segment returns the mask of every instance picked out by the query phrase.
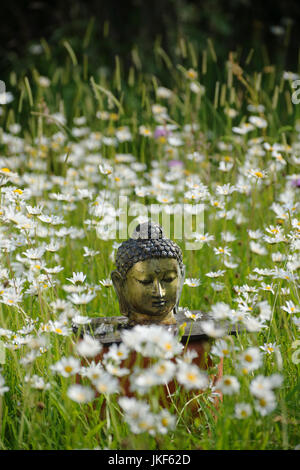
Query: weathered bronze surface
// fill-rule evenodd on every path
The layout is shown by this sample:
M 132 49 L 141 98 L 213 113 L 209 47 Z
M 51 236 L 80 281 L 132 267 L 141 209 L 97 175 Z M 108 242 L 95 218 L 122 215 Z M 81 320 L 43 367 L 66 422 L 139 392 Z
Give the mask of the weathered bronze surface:
M 177 323 L 174 315 L 177 311 L 182 288 L 184 280 L 185 268 L 182 261 L 182 252 L 178 245 L 172 241 L 164 237 L 161 227 L 156 224 L 146 222 L 137 226 L 131 238 L 121 244 L 117 252 L 116 263 L 117 269 L 111 273 L 112 281 L 117 294 L 121 313 L 127 317 L 133 324 L 157 324 L 170 325 Z
M 182 342 L 208 341 L 208 337 L 202 329 L 201 320 L 208 320 L 209 316 L 205 315 L 199 320 L 195 321 L 186 317 L 183 311 L 179 309 L 179 302 L 184 280 L 185 270 L 182 260 L 182 252 L 178 245 L 172 241 L 164 237 L 162 230 L 158 224 L 146 223 L 138 225 L 131 238 L 120 245 L 116 258 L 117 269 L 111 274 L 114 287 L 118 296 L 120 311 L 123 316 L 113 317 L 101 317 L 92 319 L 89 324 L 79 328 L 74 325 L 74 330 L 82 335 L 89 332 L 102 343 L 107 345 L 121 342 L 121 332 L 125 329 L 131 328 L 138 324 L 159 324 L 174 334 L 178 336 L 180 326 L 186 322 L 185 331 L 181 339 Z M 228 333 L 235 333 L 235 328 L 228 326 Z M 198 311 L 193 311 L 194 315 L 202 314 Z

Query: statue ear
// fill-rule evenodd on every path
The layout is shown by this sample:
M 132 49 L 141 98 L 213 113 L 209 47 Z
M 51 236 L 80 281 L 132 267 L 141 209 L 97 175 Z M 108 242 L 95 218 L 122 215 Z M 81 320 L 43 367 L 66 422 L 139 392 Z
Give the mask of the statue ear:
M 119 271 L 115 270 L 111 273 L 111 278 L 118 298 L 120 311 L 121 314 L 127 316 L 129 315 L 128 307 L 123 293 L 123 279 Z
M 184 265 L 183 268 L 181 275 L 181 281 L 178 290 L 177 300 L 176 304 L 174 308 L 174 314 L 177 314 L 178 312 L 179 303 L 183 286 L 185 278 L 185 272 L 186 270 Z

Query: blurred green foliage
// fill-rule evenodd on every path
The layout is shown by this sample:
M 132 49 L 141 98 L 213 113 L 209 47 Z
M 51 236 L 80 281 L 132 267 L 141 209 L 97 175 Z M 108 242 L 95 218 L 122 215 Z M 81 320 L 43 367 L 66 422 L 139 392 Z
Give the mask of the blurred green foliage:
M 121 56 L 125 66 L 129 67 L 132 59 L 132 51 L 137 49 L 145 71 L 152 73 L 156 72 L 152 56 L 153 44 L 156 40 L 172 59 L 176 53 L 177 38 L 183 38 L 192 43 L 197 55 L 206 46 L 208 38 L 212 38 L 217 57 L 227 55 L 229 50 L 244 49 L 246 55 L 252 47 L 260 51 L 256 56 L 256 60 L 262 63 L 268 62 L 288 69 L 298 62 L 298 48 L 300 36 L 298 25 L 300 14 L 300 4 L 292 0 L 282 1 L 218 0 L 154 0 L 150 1 L 136 0 L 117 2 L 72 0 L 46 2 L 42 0 L 18 1 L 12 0 L 1 5 L 1 15 L 4 20 L 1 25 L 0 38 L 0 64 L 2 75 L 10 72 L 12 68 L 17 72 L 23 70 L 28 60 L 28 45 L 37 42 L 43 37 L 52 46 L 67 38 L 75 51 L 81 54 L 84 48 L 91 68 L 102 66 L 114 67 L 115 55 Z

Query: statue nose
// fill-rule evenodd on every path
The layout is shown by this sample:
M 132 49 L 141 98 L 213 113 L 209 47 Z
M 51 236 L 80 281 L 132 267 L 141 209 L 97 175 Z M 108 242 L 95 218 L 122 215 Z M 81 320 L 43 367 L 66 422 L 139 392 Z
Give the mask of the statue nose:
M 157 297 L 163 297 L 164 293 L 164 291 L 159 281 L 157 280 L 153 282 L 153 294 Z

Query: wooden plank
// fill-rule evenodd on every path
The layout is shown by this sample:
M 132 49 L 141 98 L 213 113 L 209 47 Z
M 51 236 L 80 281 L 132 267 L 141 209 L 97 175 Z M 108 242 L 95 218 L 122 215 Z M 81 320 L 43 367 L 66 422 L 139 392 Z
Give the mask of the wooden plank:
M 96 338 L 103 344 L 107 345 L 121 342 L 121 336 L 122 330 L 131 328 L 135 325 L 130 324 L 127 317 L 123 316 L 117 316 L 115 317 L 104 317 L 92 318 L 90 323 L 86 325 L 73 325 L 73 331 L 81 337 L 85 334 L 89 334 Z M 190 342 L 208 340 L 209 336 L 203 331 L 202 322 L 208 320 L 212 320 L 216 327 L 224 327 L 226 334 L 236 335 L 237 332 L 245 331 L 246 330 L 239 325 L 232 325 L 228 322 L 222 323 L 214 321 L 212 317 L 197 310 L 193 310 L 192 313 L 197 314 L 202 313 L 203 316 L 198 320 L 192 320 L 186 317 L 181 310 L 176 316 L 177 325 L 160 325 L 177 336 L 181 324 L 186 323 L 185 331 L 181 340 L 184 344 L 188 341 Z

